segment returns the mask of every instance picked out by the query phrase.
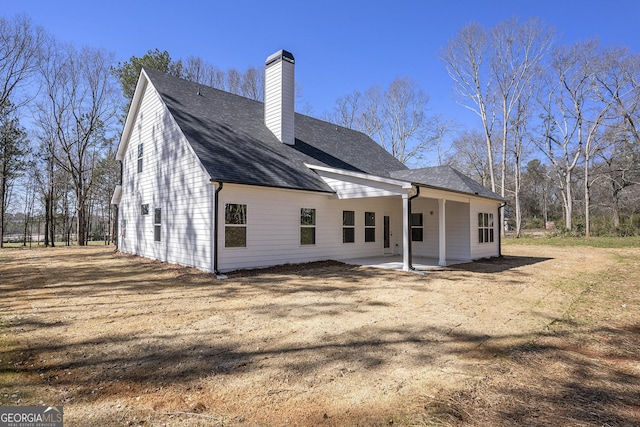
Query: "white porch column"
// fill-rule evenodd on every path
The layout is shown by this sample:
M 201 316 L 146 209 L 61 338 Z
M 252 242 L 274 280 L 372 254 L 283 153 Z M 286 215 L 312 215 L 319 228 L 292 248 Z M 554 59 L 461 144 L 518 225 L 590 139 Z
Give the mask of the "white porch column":
M 446 221 L 445 217 L 446 211 L 445 207 L 446 203 L 446 199 L 438 199 L 439 209 L 439 266 L 446 266 Z
M 410 247 L 409 249 L 411 235 L 410 234 L 409 213 L 409 209 L 410 203 L 408 194 L 402 194 L 403 210 L 403 234 L 402 232 L 403 240 L 403 271 L 410 271 L 411 262 L 411 258 Z

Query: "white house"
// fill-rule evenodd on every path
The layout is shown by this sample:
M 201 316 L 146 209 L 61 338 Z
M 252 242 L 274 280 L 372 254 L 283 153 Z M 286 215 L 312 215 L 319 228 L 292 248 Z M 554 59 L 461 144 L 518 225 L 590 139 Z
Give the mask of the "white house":
M 216 273 L 239 269 L 331 259 L 338 260 L 387 255 L 402 255 L 404 270 L 412 270 L 412 256 L 437 257 L 440 264 L 501 255 L 498 210 L 504 199 L 448 166 L 410 170 L 364 134 L 294 112 L 294 57 L 284 49 L 267 58 L 265 69 L 265 103 L 259 102 L 144 68 L 141 73 L 117 151 L 117 158 L 121 163 L 121 183 L 115 190 L 111 203 L 117 205 L 119 218 L 118 247 L 120 251 Z

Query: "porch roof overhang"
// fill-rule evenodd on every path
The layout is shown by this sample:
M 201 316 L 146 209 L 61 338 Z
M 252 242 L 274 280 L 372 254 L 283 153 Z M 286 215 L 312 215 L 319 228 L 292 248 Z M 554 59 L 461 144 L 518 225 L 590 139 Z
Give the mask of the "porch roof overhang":
M 314 171 L 334 190 L 337 198 L 341 199 L 374 197 L 397 196 L 406 195 L 414 189 L 413 185 L 408 181 L 374 175 L 366 173 L 350 171 L 336 168 L 314 165 L 305 163 L 305 166 Z
M 411 200 L 420 196 L 420 188 L 409 181 L 344 170 L 335 168 L 305 164 L 309 168 L 317 173 L 335 192 L 337 199 L 354 199 L 359 198 L 399 196 L 402 200 L 402 223 L 403 271 L 415 271 L 412 260 L 411 223 Z
M 483 199 L 503 203 L 505 199 L 485 188 L 475 188 L 481 184 L 463 182 L 453 183 L 448 186 L 444 186 L 413 179 L 424 174 L 415 174 L 405 173 L 408 179 L 404 179 L 399 176 L 391 177 L 384 177 L 366 173 L 309 164 L 304 165 L 318 173 L 335 192 L 338 199 L 390 196 L 412 195 L 417 191 L 420 198 L 427 198 L 440 199 L 465 203 L 470 203 L 472 199 Z M 457 179 L 457 172 L 452 169 L 453 173 L 449 174 Z

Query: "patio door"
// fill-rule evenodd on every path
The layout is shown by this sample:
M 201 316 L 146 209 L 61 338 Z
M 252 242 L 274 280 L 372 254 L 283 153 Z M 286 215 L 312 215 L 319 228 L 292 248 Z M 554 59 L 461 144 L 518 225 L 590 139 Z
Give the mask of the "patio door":
M 384 229 L 383 246 L 383 255 L 389 255 L 393 253 L 391 242 L 390 220 L 390 216 L 385 215 L 383 218 Z

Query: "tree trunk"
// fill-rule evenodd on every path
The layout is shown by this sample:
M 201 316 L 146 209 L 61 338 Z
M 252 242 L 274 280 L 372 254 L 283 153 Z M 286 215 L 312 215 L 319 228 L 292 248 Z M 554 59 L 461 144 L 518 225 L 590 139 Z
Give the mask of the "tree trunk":
M 585 214 L 585 237 L 590 238 L 590 195 L 589 172 L 589 157 L 587 154 L 585 159 L 584 180 L 584 192 Z
M 6 184 L 6 180 L 0 175 L 0 248 L 3 248 L 4 233 L 5 215 L 5 206 Z
M 506 177 L 507 155 L 508 118 L 509 115 L 507 106 L 507 102 L 506 97 L 503 101 L 503 133 L 501 167 L 501 190 L 500 195 L 504 198 L 506 194 Z M 501 236 L 505 236 L 506 231 L 504 225 L 501 228 Z M 518 211 L 518 206 L 516 206 L 516 216 Z
M 613 215 L 613 224 L 616 228 L 620 226 L 620 218 L 619 195 L 620 189 L 614 180 L 612 180 L 612 189 L 613 201 L 612 205 Z
M 519 157 L 516 153 L 516 158 L 514 166 L 515 168 L 514 178 L 515 204 L 515 212 L 516 232 L 516 236 L 518 239 L 521 235 L 522 218 L 520 198 L 520 184 L 521 174 Z
M 565 175 L 565 194 L 564 198 L 565 206 L 565 228 L 570 231 L 572 230 L 572 211 L 573 205 L 572 201 L 571 180 L 571 172 L 567 171 Z

